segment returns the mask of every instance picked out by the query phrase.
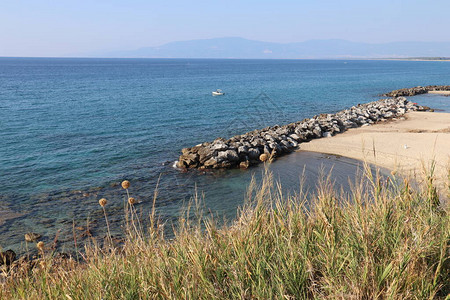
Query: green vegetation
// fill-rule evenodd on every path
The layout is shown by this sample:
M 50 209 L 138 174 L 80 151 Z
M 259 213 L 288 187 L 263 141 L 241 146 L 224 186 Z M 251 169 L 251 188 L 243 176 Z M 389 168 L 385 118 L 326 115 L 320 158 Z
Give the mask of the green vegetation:
M 445 299 L 450 291 L 450 269 L 449 246 L 450 228 L 447 207 L 441 206 L 430 175 L 421 188 L 413 189 L 408 181 L 382 179 L 367 172 L 364 180 L 355 184 L 350 195 L 335 191 L 328 177 L 320 183 L 314 195 L 303 193 L 292 196 L 284 195 L 268 171 L 262 183 L 251 182 L 248 192 L 248 203 L 240 210 L 236 221 L 230 225 L 221 227 L 210 218 L 204 217 L 199 205 L 187 209 L 175 230 L 175 237 L 169 241 L 163 237 L 164 226 L 156 220 L 154 209 L 150 211 L 151 227 L 144 235 L 133 207 L 133 201 L 128 201 L 126 214 L 128 239 L 122 249 L 101 249 L 93 245 L 87 248 L 81 263 L 70 259 L 58 262 L 42 249 L 40 263 L 32 270 L 9 274 L 0 291 L 0 298 L 67 299 L 301 299 L 309 298 L 352 299 Z M 101 202 L 106 217 L 108 210 L 107 202 Z

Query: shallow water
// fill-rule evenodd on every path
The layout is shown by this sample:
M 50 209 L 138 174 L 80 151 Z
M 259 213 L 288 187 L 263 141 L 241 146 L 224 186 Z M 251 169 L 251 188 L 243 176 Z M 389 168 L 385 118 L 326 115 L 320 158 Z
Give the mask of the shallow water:
M 123 192 L 118 186 L 110 187 L 126 178 L 132 182 L 131 192 L 146 204 L 150 200 L 159 177 L 158 211 L 166 219 L 175 219 L 182 204 L 191 198 L 195 189 L 205 193 L 206 205 L 213 211 L 226 215 L 233 215 L 236 207 L 243 202 L 244 192 L 252 173 L 258 174 L 261 169 L 255 168 L 245 171 L 233 170 L 202 175 L 196 172 L 181 173 L 171 167 L 183 148 L 220 137 L 226 137 L 275 124 L 285 124 L 318 114 L 335 112 L 356 104 L 379 99 L 379 94 L 395 89 L 420 85 L 450 83 L 450 64 L 442 62 L 288 60 L 114 59 L 60 59 L 0 58 L 0 208 L 6 221 L 0 227 L 0 246 L 19 249 L 25 232 L 37 231 L 51 240 L 59 229 L 67 234 L 71 229 L 73 220 L 84 223 L 87 218 L 102 218 L 97 202 L 100 197 L 107 197 L 111 202 L 110 218 L 119 220 L 123 214 L 122 204 Z M 329 159 L 317 154 L 295 154 L 281 158 L 272 166 L 280 176 L 286 189 L 298 187 L 299 170 L 308 162 L 305 173 L 310 187 L 314 188 L 318 165 L 324 164 L 327 169 L 335 164 L 336 177 L 354 174 L 355 168 L 345 169 L 349 162 L 344 159 Z M 448 110 L 450 97 L 424 95 L 415 97 L 420 104 Z M 218 88 L 224 89 L 226 96 L 212 97 L 210 92 Z
M 417 95 L 413 97 L 409 97 L 409 100 L 419 103 L 422 105 L 435 109 L 435 112 L 442 112 L 449 113 L 450 111 L 450 97 L 448 96 L 433 94 L 424 94 L 422 95 Z
M 22 210 L 22 215 L 6 221 L 7 226 L 0 226 L 0 236 L 9 242 L 8 246 L 21 253 L 25 252 L 26 246 L 23 240 L 23 234 L 29 231 L 38 232 L 44 236 L 43 240 L 50 244 L 57 234 L 58 237 L 58 249 L 65 251 L 73 249 L 75 232 L 79 243 L 84 240 L 81 235 L 82 231 L 73 228 L 83 227 L 83 231 L 88 225 L 93 236 L 102 238 L 106 233 L 103 212 L 98 204 L 98 199 L 104 197 L 108 198 L 107 213 L 114 237 L 123 235 L 125 192 L 118 182 L 107 187 L 91 188 L 87 191 L 71 190 L 35 195 L 32 200 L 33 204 Z M 265 165 L 261 165 L 245 170 L 238 169 L 203 172 L 196 171 L 172 173 L 168 165 L 165 181 L 177 183 L 171 187 L 163 186 L 158 187 L 157 206 L 157 215 L 170 226 L 189 203 L 192 195 L 197 195 L 205 212 L 211 213 L 220 220 L 224 218 L 229 221 L 235 217 L 237 210 L 245 201 L 247 188 L 253 177 L 259 184 L 265 172 Z M 320 181 L 328 176 L 339 190 L 349 191 L 351 184 L 360 179 L 363 167 L 362 162 L 338 156 L 304 151 L 300 151 L 279 158 L 267 167 L 276 182 L 282 183 L 283 193 L 288 196 L 302 192 L 314 194 Z M 145 221 L 151 210 L 153 201 L 152 195 L 156 188 L 144 180 L 131 181 L 130 194 L 139 201 L 135 207 Z M 390 172 L 380 169 L 381 175 L 388 176 Z M 179 195 L 189 195 L 180 200 Z

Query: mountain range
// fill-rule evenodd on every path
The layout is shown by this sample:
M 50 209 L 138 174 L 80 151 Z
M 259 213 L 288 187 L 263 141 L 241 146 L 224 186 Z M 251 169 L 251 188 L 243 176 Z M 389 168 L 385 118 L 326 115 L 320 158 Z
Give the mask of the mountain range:
M 396 58 L 419 57 L 439 57 L 450 56 L 450 42 L 412 42 L 369 43 L 353 42 L 339 39 L 319 40 L 313 40 L 291 43 L 279 43 L 250 40 L 238 37 L 219 38 L 183 41 L 172 42 L 156 47 L 148 47 L 132 50 L 96 53 L 88 56 L 101 57 L 146 58 L 218 58 L 283 59 L 356 58 Z

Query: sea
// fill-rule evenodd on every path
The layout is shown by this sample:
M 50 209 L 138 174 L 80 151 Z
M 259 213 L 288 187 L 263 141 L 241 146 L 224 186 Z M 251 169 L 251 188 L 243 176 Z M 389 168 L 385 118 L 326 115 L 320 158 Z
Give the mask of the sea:
M 163 59 L 32 58 L 0 58 L 0 248 L 22 252 L 29 248 L 23 237 L 26 232 L 40 233 L 44 241 L 57 241 L 62 249 L 71 249 L 77 228 L 90 227 L 93 235 L 101 236 L 106 233 L 102 225 L 103 212 L 97 201 L 104 197 L 108 200 L 107 213 L 115 233 L 120 236 L 126 193 L 119 185 L 122 180 L 130 180 L 129 193 L 139 201 L 135 208 L 144 216 L 150 211 L 154 197 L 158 215 L 163 222 L 174 223 L 188 203 L 197 195 L 205 210 L 223 219 L 232 220 L 237 210 L 246 200 L 246 190 L 253 177 L 258 182 L 264 171 L 263 165 L 245 170 L 225 170 L 209 172 L 183 171 L 172 167 L 184 148 L 221 137 L 225 138 L 273 125 L 283 125 L 322 113 L 333 113 L 352 106 L 382 98 L 381 94 L 395 89 L 418 86 L 450 84 L 450 62 L 428 61 L 337 60 Z M 308 190 L 315 190 L 319 179 L 330 174 L 334 183 L 347 190 L 362 166 L 360 162 L 347 158 L 315 153 L 300 152 L 281 157 L 269 167 L 288 194 L 298 193 L 301 185 Z M 434 95 L 415 96 L 413 101 L 443 111 L 450 112 L 450 97 Z M 226 95 L 213 97 L 210 92 L 221 88 Z

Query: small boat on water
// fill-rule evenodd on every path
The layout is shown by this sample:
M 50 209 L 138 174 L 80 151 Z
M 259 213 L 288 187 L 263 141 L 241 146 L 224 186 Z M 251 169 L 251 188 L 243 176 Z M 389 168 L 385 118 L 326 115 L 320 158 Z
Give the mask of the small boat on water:
M 212 92 L 213 97 L 214 96 L 218 96 L 226 94 L 220 89 L 216 89 L 218 90 Z

